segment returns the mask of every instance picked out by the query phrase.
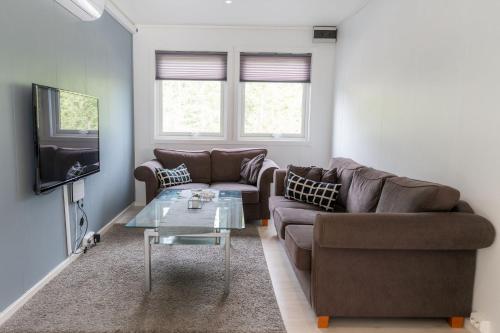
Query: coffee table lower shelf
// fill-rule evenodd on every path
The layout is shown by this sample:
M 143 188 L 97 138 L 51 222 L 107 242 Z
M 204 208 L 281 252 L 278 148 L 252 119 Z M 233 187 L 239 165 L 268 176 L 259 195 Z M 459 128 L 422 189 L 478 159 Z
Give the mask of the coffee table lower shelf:
M 189 234 L 162 236 L 157 229 L 146 228 L 144 232 L 144 238 L 145 282 L 145 288 L 146 292 L 151 292 L 152 285 L 151 270 L 151 244 L 161 244 L 170 245 L 179 244 L 204 245 L 209 243 L 203 240 L 212 239 L 211 244 L 219 245 L 222 238 L 224 241 L 224 250 L 225 254 L 224 258 L 225 270 L 225 292 L 229 294 L 230 288 L 230 258 L 231 236 L 231 230 L 217 230 L 213 232 L 203 233 Z

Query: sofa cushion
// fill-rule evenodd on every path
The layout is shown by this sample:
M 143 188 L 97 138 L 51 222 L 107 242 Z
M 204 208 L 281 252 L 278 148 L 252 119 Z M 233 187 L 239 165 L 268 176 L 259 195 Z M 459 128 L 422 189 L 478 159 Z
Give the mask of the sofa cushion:
M 297 166 L 293 165 L 288 165 L 287 168 L 287 175 L 285 178 L 285 183 L 288 176 L 289 178 L 289 173 L 292 172 L 297 175 L 299 176 L 313 181 L 320 182 L 322 177 L 323 171 L 323 169 L 319 167 L 312 166 L 308 167 Z
M 395 177 L 387 179 L 383 188 L 379 202 L 376 211 L 378 213 L 399 213 L 451 211 L 457 205 L 460 195 L 459 191 L 453 188 L 444 185 L 428 182 L 416 180 L 404 177 Z
M 203 183 L 185 183 L 187 184 L 182 184 L 168 187 L 169 190 L 182 190 L 201 189 L 205 189 L 209 188 L 209 184 Z M 164 189 L 160 189 L 160 191 L 162 190 Z
M 261 154 L 267 155 L 267 150 L 257 148 L 253 149 L 213 149 L 210 156 L 211 162 L 211 182 L 238 182 L 240 179 L 241 165 L 244 158 L 248 158 L 251 159 Z
M 313 239 L 313 225 L 291 225 L 286 228 L 285 237 L 285 248 L 290 259 L 297 269 L 305 271 L 310 271 L 311 269 L 312 247 Z
M 155 149 L 154 152 L 155 157 L 160 161 L 164 168 L 171 169 L 176 167 L 183 163 L 186 165 L 191 177 L 192 181 L 196 183 L 210 183 L 211 179 L 210 178 L 210 152 L 206 151 L 187 151 L 177 150 Z
M 313 225 L 316 217 L 316 216 L 321 212 L 307 209 L 285 208 L 278 208 L 274 211 L 273 220 L 278 234 L 283 240 L 285 237 L 285 229 L 290 225 Z
M 269 207 L 271 214 L 272 215 L 275 209 L 280 207 L 283 208 L 292 208 L 305 209 L 317 211 L 321 211 L 321 207 L 315 206 L 311 204 L 300 202 L 293 200 L 287 199 L 283 196 L 271 196 L 269 199 Z
M 238 182 L 218 182 L 210 184 L 210 188 L 212 189 L 233 191 L 242 191 L 242 200 L 244 204 L 248 204 L 259 203 L 259 192 L 257 187 L 253 185 L 237 183 Z
M 359 169 L 364 167 L 363 165 L 359 164 L 351 159 L 339 157 L 335 157 L 330 160 L 329 169 L 337 169 L 337 182 L 342 185 L 337 201 L 338 204 L 346 208 L 348 194 L 354 172 Z
M 337 169 L 335 168 L 331 169 L 323 169 L 322 172 L 321 182 L 332 183 L 338 183 L 337 174 Z
M 188 183 L 184 184 L 176 185 L 166 188 L 158 188 L 155 195 L 156 196 L 160 193 L 165 190 L 186 190 L 201 189 L 205 189 L 209 188 L 209 184 L 203 183 Z
M 350 187 L 348 194 L 346 206 L 347 212 L 354 213 L 374 212 L 375 211 L 386 179 L 390 177 L 395 177 L 395 175 L 371 168 L 361 168 L 354 172 Z

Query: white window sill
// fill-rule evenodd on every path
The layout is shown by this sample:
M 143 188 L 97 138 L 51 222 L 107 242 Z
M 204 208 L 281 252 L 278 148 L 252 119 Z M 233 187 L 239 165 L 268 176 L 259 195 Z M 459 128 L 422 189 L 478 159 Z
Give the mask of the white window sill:
M 267 137 L 265 138 L 257 138 L 253 137 L 245 138 L 241 138 L 237 140 L 229 140 L 225 138 L 216 139 L 214 138 L 190 138 L 158 137 L 153 139 L 153 143 L 160 144 L 182 144 L 217 145 L 240 146 L 256 145 L 273 146 L 310 146 L 310 141 L 302 138 L 301 139 L 291 138 L 271 139 Z

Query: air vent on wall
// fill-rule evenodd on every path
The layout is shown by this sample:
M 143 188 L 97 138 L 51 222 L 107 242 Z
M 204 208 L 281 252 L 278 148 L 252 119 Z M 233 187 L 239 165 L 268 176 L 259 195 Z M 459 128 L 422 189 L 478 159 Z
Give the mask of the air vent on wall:
M 56 0 L 59 4 L 65 8 L 74 15 L 84 21 L 92 21 L 97 19 L 101 17 L 104 11 L 105 5 L 106 0 Z
M 337 28 L 334 26 L 316 26 L 314 27 L 313 28 L 313 42 L 324 43 L 332 43 L 336 41 L 337 33 Z

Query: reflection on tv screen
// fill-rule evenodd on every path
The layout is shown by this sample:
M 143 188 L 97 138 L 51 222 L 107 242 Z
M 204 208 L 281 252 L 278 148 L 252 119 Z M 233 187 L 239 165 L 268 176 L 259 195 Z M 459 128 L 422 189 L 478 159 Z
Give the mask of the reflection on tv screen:
M 59 89 L 36 85 L 33 85 L 33 92 L 36 118 L 35 139 L 37 146 L 37 179 L 35 189 L 38 193 L 46 191 L 64 183 L 80 178 L 100 170 L 99 147 L 99 106 L 98 99 L 94 97 Z

